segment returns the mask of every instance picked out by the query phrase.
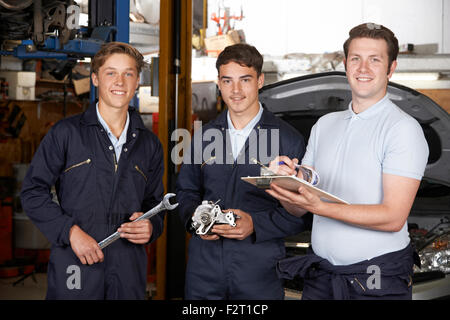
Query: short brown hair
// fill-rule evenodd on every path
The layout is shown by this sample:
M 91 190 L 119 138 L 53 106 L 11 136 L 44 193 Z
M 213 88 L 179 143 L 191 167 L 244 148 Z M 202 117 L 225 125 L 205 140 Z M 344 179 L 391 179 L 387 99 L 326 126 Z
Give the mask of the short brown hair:
M 255 47 L 248 44 L 240 43 L 226 47 L 219 55 L 216 62 L 216 68 L 219 73 L 220 66 L 227 64 L 231 62 L 234 62 L 240 65 L 255 69 L 258 77 L 262 74 L 263 57 Z
M 142 54 L 136 49 L 132 46 L 126 43 L 118 42 L 107 42 L 101 46 L 100 50 L 96 53 L 91 62 L 91 66 L 92 72 L 97 74 L 99 69 L 112 54 L 127 54 L 135 60 L 138 74 L 140 73 L 144 65 L 144 60 Z
M 352 40 L 356 38 L 384 39 L 386 41 L 388 49 L 389 64 L 388 65 L 388 73 L 390 68 L 393 61 L 397 60 L 399 49 L 398 41 L 393 32 L 389 29 L 381 25 L 373 23 L 363 23 L 351 29 L 349 33 L 349 38 L 345 42 L 343 46 L 345 57 L 347 59 L 349 47 Z

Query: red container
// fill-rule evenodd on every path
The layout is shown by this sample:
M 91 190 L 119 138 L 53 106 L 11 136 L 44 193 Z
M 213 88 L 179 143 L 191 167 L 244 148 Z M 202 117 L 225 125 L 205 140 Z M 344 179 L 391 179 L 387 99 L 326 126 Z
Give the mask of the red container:
M 158 127 L 159 117 L 159 113 L 153 113 L 152 116 L 152 130 L 154 134 L 158 136 Z
M 13 215 L 13 205 L 11 196 L 4 199 L 0 200 L 0 264 L 13 258 L 12 253 L 13 243 L 12 245 Z

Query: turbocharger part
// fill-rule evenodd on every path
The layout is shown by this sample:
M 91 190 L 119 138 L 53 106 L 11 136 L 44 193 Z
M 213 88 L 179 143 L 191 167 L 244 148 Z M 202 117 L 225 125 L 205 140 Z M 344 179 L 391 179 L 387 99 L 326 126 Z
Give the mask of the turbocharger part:
M 192 218 L 192 227 L 198 235 L 203 235 L 207 234 L 214 224 L 228 224 L 233 227 L 236 227 L 235 219 L 239 217 L 231 211 L 226 212 L 222 212 L 220 206 L 215 203 L 211 201 L 204 200 L 201 205 L 197 207 Z

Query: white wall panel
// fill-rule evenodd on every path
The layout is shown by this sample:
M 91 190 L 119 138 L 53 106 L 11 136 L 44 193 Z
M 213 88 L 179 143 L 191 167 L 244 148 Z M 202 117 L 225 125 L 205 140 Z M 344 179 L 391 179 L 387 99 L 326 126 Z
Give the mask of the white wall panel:
M 318 53 L 342 50 L 342 44 L 346 39 L 350 28 L 362 22 L 373 22 L 382 24 L 393 30 L 401 44 L 406 43 L 422 44 L 429 43 L 439 43 L 439 53 L 450 53 L 450 0 L 208 0 L 208 20 L 213 12 L 217 12 L 219 3 L 231 8 L 231 14 L 239 15 L 241 6 L 245 17 L 243 21 L 236 23 L 236 28 L 244 29 L 248 43 L 254 44 L 263 54 L 280 55 L 297 52 L 306 53 Z M 212 35 L 217 31 L 213 22 L 209 21 L 209 29 L 207 35 Z
M 443 15 L 442 13 L 443 19 L 442 42 L 443 44 L 441 53 L 450 53 L 450 0 L 443 0 Z

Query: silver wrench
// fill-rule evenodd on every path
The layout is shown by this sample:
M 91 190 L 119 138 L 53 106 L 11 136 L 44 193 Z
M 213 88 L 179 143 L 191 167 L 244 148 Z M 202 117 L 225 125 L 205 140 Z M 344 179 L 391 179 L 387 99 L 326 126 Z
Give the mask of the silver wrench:
M 164 210 L 171 210 L 175 209 L 178 205 L 178 203 L 174 204 L 169 203 L 169 199 L 176 195 L 173 193 L 169 193 L 164 196 L 164 197 L 162 201 L 158 205 L 151 209 L 135 220 L 132 222 L 138 221 L 144 219 L 149 219 L 158 213 Z M 116 232 L 112 234 L 103 240 L 98 243 L 101 249 L 103 249 L 115 241 L 120 238 L 120 233 L 116 231 Z

